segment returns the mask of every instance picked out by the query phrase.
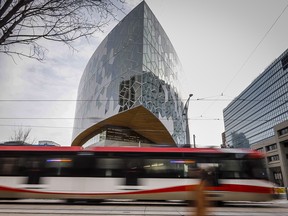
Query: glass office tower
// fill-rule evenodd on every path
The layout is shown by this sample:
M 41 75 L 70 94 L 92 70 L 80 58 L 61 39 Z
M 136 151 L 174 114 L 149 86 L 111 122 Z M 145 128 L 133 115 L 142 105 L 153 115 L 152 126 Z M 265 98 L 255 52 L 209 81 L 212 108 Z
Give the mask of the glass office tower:
M 288 50 L 287 50 L 279 57 L 260 75 L 237 97 L 224 109 L 224 119 L 226 139 L 228 145 L 237 148 L 248 148 L 253 144 L 273 136 L 275 135 L 273 127 L 278 124 L 288 119 Z
M 179 89 L 178 76 L 182 71 L 182 67 L 175 51 L 169 39 L 158 21 L 144 0 L 128 14 L 108 35 L 98 47 L 86 66 L 79 85 L 73 135 L 72 145 L 113 145 L 103 141 L 112 140 L 122 142 L 153 144 L 163 144 L 171 146 L 180 146 L 186 144 L 186 117 L 183 113 L 183 102 L 180 96 Z

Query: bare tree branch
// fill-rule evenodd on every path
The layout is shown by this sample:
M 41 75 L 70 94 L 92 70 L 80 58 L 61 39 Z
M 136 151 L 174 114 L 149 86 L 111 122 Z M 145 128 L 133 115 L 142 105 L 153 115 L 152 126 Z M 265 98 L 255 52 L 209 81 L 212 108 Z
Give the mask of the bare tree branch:
M 24 129 L 21 127 L 18 128 L 13 131 L 13 135 L 10 137 L 10 141 L 21 142 L 24 144 L 24 143 L 29 142 L 29 138 L 31 130 L 31 128 Z M 35 139 L 32 141 L 35 142 Z M 32 144 L 34 143 L 29 143 Z
M 19 55 L 30 58 L 34 58 L 39 60 L 43 60 L 45 56 L 45 49 L 36 42 L 41 39 L 64 43 L 70 47 L 73 47 L 71 43 L 76 40 L 82 37 L 88 37 L 99 31 L 103 31 L 104 27 L 107 26 L 112 19 L 117 20 L 117 13 L 119 12 L 124 13 L 124 6 L 125 0 L 7 0 L 2 3 L 0 1 L 0 52 L 9 55 Z M 16 47 L 18 44 L 25 45 L 31 51 L 18 51 Z

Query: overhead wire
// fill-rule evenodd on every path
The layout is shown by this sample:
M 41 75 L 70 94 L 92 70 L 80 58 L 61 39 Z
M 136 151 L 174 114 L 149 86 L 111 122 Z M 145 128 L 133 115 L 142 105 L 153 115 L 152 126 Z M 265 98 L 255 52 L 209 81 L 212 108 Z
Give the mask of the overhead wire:
M 62 100 L 58 100 L 50 99 L 46 100 L 40 99 L 3 99 L 1 100 L 0 98 L 0 102 L 82 102 L 80 101 L 87 102 L 94 102 L 113 101 L 117 101 L 119 100 L 103 99 L 99 99 L 95 100 L 91 99 L 83 100 L 84 99 L 66 100 L 67 99 Z M 192 98 L 189 100 L 197 102 L 198 101 L 269 101 L 275 101 L 274 99 L 256 99 L 238 98 L 226 98 L 220 99 L 218 98 L 214 99 L 211 97 L 200 97 L 202 98 L 198 98 L 194 99 Z M 186 99 L 182 99 L 176 100 L 174 98 L 173 101 L 181 101 L 184 102 L 188 100 Z M 283 101 L 287 101 L 288 99 L 276 99 L 276 101 Z M 168 99 L 167 101 L 172 101 L 172 100 Z M 214 96 L 212 97 L 216 97 L 218 96 Z
M 5 120 L 73 120 L 78 119 L 87 120 L 91 120 L 91 118 L 74 118 L 72 117 L 68 118 L 56 117 L 48 118 L 50 117 L 45 118 L 41 117 L 19 117 L 21 118 L 13 117 L 3 117 L 5 118 L 0 117 L 0 119 Z M 192 118 L 188 118 L 188 120 L 196 120 L 203 121 L 201 120 L 208 121 L 220 121 L 224 120 L 223 118 L 211 117 L 207 118 L 195 117 L 190 117 Z M 252 119 L 230 119 L 228 120 L 239 121 L 268 121 L 268 119 L 256 119 L 258 120 Z M 163 121 L 177 120 L 179 118 L 168 119 L 164 119 L 164 118 L 160 120 Z M 99 121 L 105 120 L 105 118 L 98 118 Z M 4 126 L 2 125 L 0 124 L 0 126 Z M 6 124 L 5 126 L 7 126 Z
M 234 75 L 232 78 L 225 87 L 222 92 L 220 96 L 223 97 L 224 95 L 224 93 L 234 80 L 243 69 L 254 54 L 259 47 L 276 24 L 280 18 L 284 13 L 288 7 L 288 3 L 274 21 L 267 31 L 265 33 L 263 36 L 252 51 L 251 52 L 246 59 L 239 69 Z M 215 100 L 208 106 L 201 115 L 202 116 L 214 105 L 217 100 Z
M 242 70 L 251 58 L 273 28 L 284 13 L 286 10 L 288 6 L 288 4 L 287 4 L 273 23 L 263 36 L 256 46 L 251 52 L 246 59 L 239 69 L 234 75 L 227 85 L 225 87 L 220 95 L 216 96 L 208 97 L 204 98 L 192 99 L 190 100 L 197 101 L 212 101 L 212 102 L 208 108 L 202 113 L 201 117 L 203 117 L 206 112 L 218 101 L 232 101 L 236 99 L 220 99 L 220 97 L 224 97 L 224 93 L 231 84 L 233 81 Z M 45 100 L 41 99 L 1 99 L 0 102 L 66 102 L 87 101 L 94 101 L 92 100 L 78 100 L 80 99 L 75 100 L 65 99 L 57 100 L 49 99 Z M 18 118 L 16 117 L 12 118 L 4 117 L 0 118 L 1 119 L 36 119 L 49 120 L 47 119 L 56 120 L 68 120 L 72 119 L 74 120 L 76 118 L 32 118 L 22 118 L 24 117 Z M 121 77 L 116 77 L 112 81 L 108 82 L 102 86 L 102 89 L 106 87 L 112 82 L 120 78 L 127 73 L 130 71 L 128 69 L 128 71 L 120 75 Z M 224 120 L 221 118 L 206 118 L 208 119 L 203 118 L 199 119 L 195 118 L 190 118 L 187 120 L 220 120 Z M 113 54 L 112 58 L 119 54 L 122 51 L 128 47 L 128 45 L 122 47 L 122 49 L 117 52 Z M 52 127 L 48 126 L 48 127 L 52 128 L 74 128 L 72 127 L 60 127 L 54 126 Z M 244 99 L 238 98 L 235 100 L 246 100 L 248 99 Z M 38 127 L 47 127 L 47 126 L 35 126 Z M 211 99 L 215 97 L 219 97 L 215 99 Z M 7 125 L 0 125 L 1 126 L 9 126 Z M 8 125 L 11 126 L 13 125 Z
M 261 44 L 265 39 L 270 32 L 278 21 L 288 7 L 288 4 L 287 4 L 278 16 L 270 27 L 263 36 L 256 46 L 251 52 L 246 59 L 240 68 L 234 75 L 230 81 L 226 86 L 222 92 L 225 92 L 226 90 L 237 76 L 242 70 L 251 58 Z
M 35 128 L 39 128 L 58 129 L 87 129 L 85 128 L 74 127 L 68 126 L 59 126 L 41 125 L 33 125 L 21 124 L 21 127 Z M 189 122 L 190 120 L 195 121 L 222 121 L 225 119 L 221 118 L 188 118 Z M 234 121 L 249 122 L 265 122 L 270 121 L 267 119 L 229 119 Z M 14 127 L 18 125 L 12 124 L 0 124 L 0 127 Z M 45 120 L 67 120 L 67 118 L 45 118 Z M 145 129 L 143 130 L 139 130 L 142 131 L 156 131 L 154 130 Z M 20 118 L 23 120 L 30 120 L 31 118 Z M 9 119 L 19 119 L 17 118 L 6 118 Z M 34 120 L 39 118 L 33 118 L 31 119 Z M 40 118 L 39 117 L 40 120 L 44 118 Z M 70 118 L 71 120 L 75 118 Z M 1 117 L 0 119 L 2 119 Z M 88 119 L 87 117 L 86 119 Z M 165 120 L 164 118 L 163 120 Z M 128 128 L 127 130 L 129 130 Z M 104 121 L 104 118 L 103 119 Z

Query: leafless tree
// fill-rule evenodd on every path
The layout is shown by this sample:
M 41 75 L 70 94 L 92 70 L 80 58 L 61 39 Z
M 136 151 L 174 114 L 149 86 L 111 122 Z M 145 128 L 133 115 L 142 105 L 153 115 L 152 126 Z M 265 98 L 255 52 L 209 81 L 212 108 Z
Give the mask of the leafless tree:
M 31 132 L 31 128 L 24 129 L 21 127 L 16 128 L 18 129 L 14 129 L 13 134 L 10 138 L 10 141 L 20 142 L 24 143 L 29 142 L 29 138 L 30 132 Z M 30 144 L 32 144 L 36 141 L 34 140 L 32 141 L 30 141 Z
M 71 43 L 79 38 L 90 36 L 97 31 L 103 31 L 103 29 L 112 19 L 117 20 L 117 12 L 124 13 L 124 6 L 125 0 L 0 0 L 0 52 L 13 56 L 15 55 L 22 56 L 39 60 L 43 60 L 47 49 L 39 43 L 40 39 L 44 39 L 52 41 L 62 42 L 73 48 Z

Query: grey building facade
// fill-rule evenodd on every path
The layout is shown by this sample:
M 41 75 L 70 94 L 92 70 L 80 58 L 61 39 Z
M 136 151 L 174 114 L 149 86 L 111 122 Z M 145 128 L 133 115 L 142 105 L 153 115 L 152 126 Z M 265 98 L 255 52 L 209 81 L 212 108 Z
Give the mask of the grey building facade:
M 186 144 L 186 117 L 183 113 L 183 102 L 180 95 L 178 77 L 182 71 L 182 67 L 174 48 L 168 37 L 148 5 L 143 1 L 128 14 L 108 35 L 98 47 L 86 66 L 79 85 L 72 141 L 72 145 L 112 145 L 113 141 L 122 142 L 154 144 L 165 144 L 179 146 Z
M 226 146 L 237 148 L 250 148 L 252 145 L 275 136 L 274 126 L 288 119 L 288 50 L 286 50 L 270 65 L 238 96 L 223 110 L 225 130 Z
M 261 141 L 251 146 L 252 148 L 261 152 L 265 153 L 265 158 L 267 166 L 267 170 L 269 175 L 269 179 L 274 182 L 279 186 L 284 187 L 288 187 L 288 120 L 274 126 L 274 136 L 267 139 Z

